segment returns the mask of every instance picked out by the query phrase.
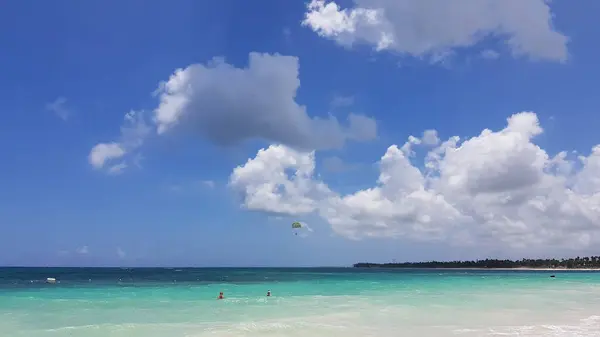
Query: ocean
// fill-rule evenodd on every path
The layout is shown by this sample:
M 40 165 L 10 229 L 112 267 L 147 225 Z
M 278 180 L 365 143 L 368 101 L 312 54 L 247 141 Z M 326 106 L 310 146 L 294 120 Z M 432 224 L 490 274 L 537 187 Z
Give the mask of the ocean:
M 85 268 L 0 268 L 0 337 L 159 337 L 248 336 L 376 336 L 380 337 L 393 336 L 600 336 L 600 273 L 583 271 L 417 270 L 394 270 L 339 268 L 284 269 L 276 268 L 237 269 L 229 268 L 167 269 Z M 57 284 L 45 284 L 46 277 L 56 277 Z M 225 300 L 215 299 L 220 291 L 224 292 Z M 272 292 L 272 297 L 265 297 L 268 290 Z

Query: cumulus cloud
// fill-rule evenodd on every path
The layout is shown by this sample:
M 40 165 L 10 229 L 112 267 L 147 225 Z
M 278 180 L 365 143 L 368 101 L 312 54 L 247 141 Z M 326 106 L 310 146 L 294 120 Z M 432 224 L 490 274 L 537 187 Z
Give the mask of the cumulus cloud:
M 89 162 L 94 168 L 102 169 L 110 163 L 106 171 L 112 174 L 119 174 L 129 165 L 122 160 L 142 145 L 154 128 L 159 135 L 169 132 L 193 132 L 217 144 L 226 146 L 235 145 L 247 140 L 259 139 L 282 144 L 301 150 L 341 148 L 347 140 L 362 141 L 374 140 L 377 136 L 377 122 L 373 119 L 362 115 L 350 113 L 342 123 L 335 116 L 321 117 L 311 117 L 303 106 L 296 101 L 296 93 L 300 85 L 298 57 L 275 54 L 264 54 L 251 52 L 247 68 L 239 68 L 226 62 L 221 58 L 216 58 L 205 64 L 193 64 L 175 71 L 168 80 L 161 82 L 154 93 L 159 99 L 159 104 L 153 112 L 152 124 L 146 123 L 141 112 L 132 111 L 126 114 L 119 141 L 95 144 L 88 157 Z M 137 166 L 137 159 L 131 162 Z
M 364 140 L 375 138 L 376 122 L 364 116 L 351 114 L 345 126 L 332 116 L 322 118 L 309 116 L 305 107 L 296 102 L 296 94 L 300 85 L 298 57 L 264 54 L 254 52 L 250 54 L 247 68 L 238 68 L 233 65 L 226 63 L 224 59 L 216 58 L 207 64 L 193 64 L 185 68 L 176 70 L 169 80 L 161 83 L 156 93 L 160 98 L 160 104 L 156 109 L 154 118 L 160 135 L 176 127 L 194 131 L 220 145 L 233 145 L 249 139 L 261 139 L 297 148 L 310 150 L 315 149 L 340 148 L 347 139 Z
M 548 0 L 460 0 L 456 1 L 436 0 L 354 0 L 354 5 L 350 8 L 342 8 L 335 1 L 313 0 L 308 4 L 303 24 L 309 27 L 320 36 L 331 39 L 344 46 L 350 46 L 356 43 L 363 43 L 373 46 L 377 51 L 390 50 L 416 57 L 429 57 L 432 62 L 439 62 L 456 49 L 473 46 L 491 36 L 505 41 L 513 56 L 527 56 L 532 59 L 542 59 L 563 62 L 568 58 L 567 46 L 568 38 L 553 27 L 552 21 L 553 17 Z
M 123 172 L 123 170 L 129 166 L 123 161 L 114 164 L 114 160 L 122 160 L 127 154 L 131 153 L 142 145 L 144 141 L 150 133 L 152 129 L 144 119 L 142 112 L 135 111 L 131 111 L 124 115 L 124 121 L 120 131 L 120 140 L 112 142 L 96 144 L 91 150 L 88 156 L 89 163 L 96 169 L 101 169 L 110 163 L 106 171 L 110 174 L 118 174 Z M 139 165 L 137 156 L 134 160 L 134 165 Z
M 534 112 L 521 112 L 511 116 L 503 129 L 496 131 L 485 129 L 478 135 L 462 141 L 456 135 L 442 142 L 434 141 L 433 132 L 426 132 L 421 139 L 411 136 L 403 146 L 391 145 L 379 161 L 380 176 L 373 187 L 344 195 L 333 191 L 315 175 L 314 153 L 296 151 L 281 145 L 273 145 L 267 149 L 260 150 L 256 157 L 234 170 L 231 176 L 231 183 L 242 196 L 243 206 L 250 209 L 298 215 L 314 213 L 319 215 L 331 225 L 334 231 L 348 238 L 359 239 L 365 237 L 403 237 L 418 240 L 446 240 L 451 243 L 466 245 L 503 245 L 516 248 L 560 246 L 570 248 L 587 246 L 600 241 L 600 144 L 587 156 L 571 159 L 566 151 L 552 156 L 533 142 L 535 137 L 544 132 Z M 424 163 L 414 165 L 411 146 L 425 145 L 423 139 L 429 144 L 435 144 L 424 157 Z
M 437 145 L 440 141 L 436 130 L 425 130 L 423 133 L 422 139 L 421 139 L 424 144 L 429 145 Z
M 243 205 L 246 209 L 293 215 L 309 213 L 317 209 L 319 200 L 330 194 L 329 188 L 323 183 L 316 180 L 313 175 L 315 169 L 314 152 L 301 152 L 282 145 L 272 145 L 267 149 L 260 149 L 255 158 L 248 160 L 245 164 L 235 168 L 230 178 L 230 186 L 238 192 L 243 200 Z

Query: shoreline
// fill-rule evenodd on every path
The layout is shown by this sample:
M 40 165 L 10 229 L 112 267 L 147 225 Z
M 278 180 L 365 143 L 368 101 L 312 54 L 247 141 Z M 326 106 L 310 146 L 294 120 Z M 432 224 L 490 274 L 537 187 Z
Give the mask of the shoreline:
M 393 267 L 375 266 L 370 267 L 353 267 L 359 269 L 395 269 L 393 270 L 403 269 L 420 270 L 418 269 L 427 270 L 488 270 L 511 271 L 573 271 L 600 271 L 600 268 L 555 268 L 545 267 L 541 268 L 531 267 L 517 267 L 511 268 L 505 267 L 497 268 L 475 267 Z
M 442 269 L 469 270 L 497 270 L 508 271 L 512 270 L 533 271 L 600 271 L 600 268 L 554 268 L 546 267 L 542 268 L 528 267 L 502 268 L 485 268 L 469 267 L 459 268 L 461 267 L 453 268 L 446 268 L 440 267 L 442 268 L 432 268 L 438 270 Z

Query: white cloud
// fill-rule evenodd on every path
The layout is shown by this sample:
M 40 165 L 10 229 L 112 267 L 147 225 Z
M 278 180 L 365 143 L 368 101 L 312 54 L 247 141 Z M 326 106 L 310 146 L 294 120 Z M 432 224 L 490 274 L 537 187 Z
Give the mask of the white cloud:
M 88 246 L 83 246 L 77 249 L 77 253 L 83 255 L 89 254 L 89 250 Z
M 125 258 L 126 256 L 126 252 L 119 247 L 118 247 L 116 251 L 117 256 L 121 259 Z
M 349 238 L 376 237 L 404 237 L 416 240 L 444 240 L 456 245 L 497 245 L 518 248 L 552 247 L 580 248 L 600 243 L 600 145 L 594 147 L 590 156 L 570 159 L 566 152 L 551 156 L 532 141 L 543 132 L 535 113 L 523 112 L 510 116 L 504 129 L 497 131 L 485 129 L 477 136 L 461 141 L 459 137 L 452 137 L 433 148 L 425 156 L 423 165 L 413 164 L 411 147 L 425 142 L 411 136 L 404 146 L 391 145 L 379 162 L 380 174 L 376 184 L 371 188 L 344 195 L 331 191 L 327 185 L 316 178 L 314 171 L 314 153 L 295 151 L 280 145 L 273 145 L 233 171 L 231 178 L 232 185 L 242 194 L 245 208 L 293 215 L 316 213 L 325 219 L 337 233 Z M 291 177 L 286 174 L 287 169 L 296 170 L 296 174 Z
M 91 165 L 95 168 L 102 168 L 106 162 L 111 160 L 120 158 L 125 155 L 125 151 L 119 143 L 112 142 L 114 143 L 100 143 L 94 146 L 89 154 L 88 159 Z
M 418 138 L 413 136 L 409 136 L 407 142 L 404 143 L 401 149 L 405 156 L 410 157 L 414 155 L 413 148 L 414 147 L 419 145 L 432 146 L 438 145 L 440 141 L 437 134 L 437 130 L 425 130 L 421 138 Z
M 53 112 L 60 118 L 64 121 L 66 121 L 70 115 L 70 111 L 69 110 L 66 106 L 66 98 L 62 97 L 58 97 L 55 101 L 46 104 L 46 109 Z
M 556 30 L 552 24 L 553 15 L 547 0 L 459 0 L 455 1 L 437 0 L 354 0 L 353 8 L 341 8 L 335 1 L 313 0 L 308 4 L 303 25 L 308 26 L 320 36 L 334 40 L 343 46 L 351 46 L 357 42 L 371 45 L 377 50 L 390 50 L 416 57 L 428 57 L 434 63 L 443 59 L 445 55 L 454 50 L 475 45 L 491 35 L 504 40 L 514 56 L 527 56 L 533 59 L 543 59 L 562 62 L 568 58 L 567 46 L 568 38 Z
M 162 83 L 156 93 L 160 96 L 160 103 L 156 110 L 154 119 L 160 135 L 176 127 L 195 131 L 217 144 L 226 145 L 236 144 L 249 139 L 261 139 L 307 150 L 341 147 L 347 139 L 363 140 L 374 138 L 376 129 L 375 122 L 364 116 L 350 115 L 347 126 L 341 125 L 335 117 L 321 118 L 308 116 L 305 107 L 296 103 L 296 93 L 300 85 L 298 58 L 289 56 L 249 53 L 249 62 L 247 68 L 238 68 L 217 57 L 207 64 L 193 64 L 183 69 L 176 70 L 169 80 Z
M 185 68 L 176 70 L 167 81 L 161 82 L 154 94 L 158 96 L 160 101 L 153 114 L 152 125 L 147 124 L 141 112 L 132 111 L 126 114 L 119 141 L 96 144 L 89 153 L 88 160 L 95 169 L 102 169 L 110 162 L 110 166 L 105 170 L 110 174 L 122 173 L 129 165 L 123 160 L 141 146 L 154 127 L 160 136 L 174 129 L 198 133 L 218 145 L 232 145 L 253 139 L 261 139 L 304 150 L 341 148 L 347 140 L 364 141 L 377 139 L 377 125 L 375 120 L 365 116 L 352 113 L 348 115 L 346 123 L 341 123 L 333 116 L 323 117 L 309 117 L 304 106 L 296 103 L 296 92 L 300 86 L 298 57 L 264 54 L 253 52 L 249 55 L 249 65 L 245 68 L 239 68 L 227 63 L 221 58 L 215 58 L 207 64 L 193 64 Z M 139 166 L 139 153 L 130 161 L 135 166 Z
M 440 141 L 436 130 L 425 130 L 423 133 L 422 139 L 423 144 L 428 145 L 437 145 Z
M 102 169 L 108 163 L 121 158 L 132 152 L 141 146 L 146 138 L 151 133 L 151 127 L 145 121 L 142 112 L 135 111 L 131 111 L 124 115 L 124 121 L 120 131 L 120 137 L 119 141 L 107 143 L 99 143 L 92 148 L 88 156 L 89 163 L 96 169 Z M 119 162 L 110 166 L 106 171 L 110 174 L 120 174 L 128 165 L 124 162 Z M 134 165 L 139 166 L 139 158 L 137 155 L 133 160 Z
M 407 156 L 411 156 L 415 154 L 412 150 L 413 147 L 422 143 L 422 140 L 411 135 L 401 148 L 401 151 Z
M 318 200 L 331 193 L 326 185 L 320 182 L 315 181 L 313 175 L 315 167 L 314 152 L 301 152 L 282 145 L 273 145 L 266 149 L 259 150 L 255 158 L 249 159 L 247 163 L 234 169 L 229 182 L 230 186 L 238 192 L 243 200 L 243 206 L 247 209 L 295 215 L 309 213 L 317 210 Z

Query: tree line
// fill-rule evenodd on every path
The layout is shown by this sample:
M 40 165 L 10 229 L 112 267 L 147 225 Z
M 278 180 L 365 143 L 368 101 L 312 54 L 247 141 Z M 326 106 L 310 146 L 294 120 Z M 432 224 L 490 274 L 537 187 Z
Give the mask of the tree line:
M 600 256 L 592 256 L 588 257 L 580 257 L 564 259 L 523 259 L 519 260 L 499 259 L 490 259 L 470 261 L 440 261 L 387 263 L 357 263 L 353 265 L 356 268 L 556 268 L 573 269 L 596 268 L 600 268 Z

